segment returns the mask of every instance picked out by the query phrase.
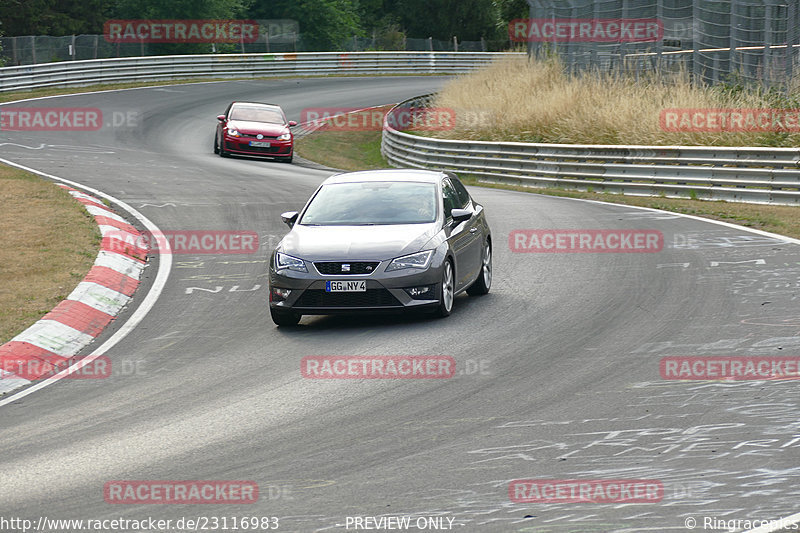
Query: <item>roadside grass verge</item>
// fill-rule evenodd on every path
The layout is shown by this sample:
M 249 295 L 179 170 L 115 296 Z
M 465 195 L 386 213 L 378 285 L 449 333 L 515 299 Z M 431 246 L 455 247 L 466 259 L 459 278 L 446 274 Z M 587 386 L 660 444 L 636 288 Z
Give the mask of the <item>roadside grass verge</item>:
M 453 139 L 583 144 L 745 146 L 800 147 L 800 127 L 791 125 L 788 118 L 779 125 L 771 120 L 765 127 L 776 131 L 665 131 L 661 123 L 661 111 L 668 109 L 768 109 L 794 109 L 795 120 L 800 106 L 800 94 L 797 84 L 786 94 L 777 88 L 769 89 L 747 86 L 734 79 L 712 86 L 694 84 L 686 71 L 644 74 L 637 77 L 595 72 L 577 76 L 569 76 L 556 58 L 531 62 L 526 57 L 511 57 L 501 59 L 449 81 L 437 95 L 430 106 L 451 109 L 456 113 L 455 128 L 431 133 L 436 137 Z M 744 120 L 743 126 L 751 126 Z
M 70 293 L 85 276 L 93 264 L 99 249 L 100 233 L 92 217 L 66 192 L 52 183 L 24 171 L 0 165 L 0 231 L 3 243 L 0 247 L 0 344 L 5 343 L 46 314 Z
M 470 185 L 535 193 L 545 195 L 589 199 L 599 201 L 653 208 L 723 221 L 800 239 L 800 208 L 792 206 L 780 206 L 658 197 L 625 196 L 616 194 L 574 191 L 557 188 L 533 188 L 511 185 L 480 182 L 474 175 L 458 174 L 465 184 Z M 381 131 L 357 132 L 333 132 L 323 130 L 298 140 L 298 152 L 302 157 L 327 166 L 344 170 L 360 170 L 390 167 L 380 154 Z
M 369 75 L 364 74 L 320 74 L 316 75 L 296 76 L 298 75 L 287 76 L 241 77 L 222 78 L 210 77 L 156 81 L 96 84 L 79 87 L 51 88 L 43 88 L 26 91 L 17 91 L 0 93 L 0 103 L 41 97 L 78 94 L 89 92 L 108 91 L 122 89 L 199 83 L 212 82 L 239 81 L 251 81 L 260 80 L 264 81 L 305 78 L 348 77 L 373 77 L 394 76 L 390 74 Z M 419 73 L 412 76 L 443 76 L 448 74 L 428 73 Z
M 388 164 L 381 154 L 381 138 L 382 118 L 392 106 L 389 105 L 351 113 L 327 119 L 325 125 L 311 133 L 295 139 L 295 148 L 301 157 L 330 167 L 348 171 L 387 168 Z
M 44 88 L 27 91 L 20 91 L 0 93 L 0 103 L 10 102 L 19 100 L 44 97 L 76 94 L 99 91 L 108 91 L 121 89 L 156 86 L 186 84 L 213 81 L 221 81 L 220 79 L 210 78 L 208 79 L 193 79 L 143 82 L 120 83 L 106 84 L 97 84 L 80 87 L 62 88 Z
M 380 132 L 315 132 L 295 140 L 297 153 L 302 157 L 329 167 L 348 171 L 387 168 L 388 164 L 382 156 L 380 152 L 381 141 Z

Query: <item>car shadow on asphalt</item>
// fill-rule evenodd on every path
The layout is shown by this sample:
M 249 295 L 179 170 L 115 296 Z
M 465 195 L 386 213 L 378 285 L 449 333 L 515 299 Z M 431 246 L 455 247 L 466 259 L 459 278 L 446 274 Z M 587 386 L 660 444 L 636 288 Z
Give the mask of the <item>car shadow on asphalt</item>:
M 330 330 L 360 330 L 378 327 L 429 326 L 442 326 L 453 320 L 460 320 L 475 313 L 486 301 L 491 295 L 475 298 L 462 293 L 456 297 L 450 317 L 440 318 L 431 312 L 416 311 L 382 312 L 370 314 L 353 313 L 330 315 L 305 315 L 298 326 L 277 328 L 281 333 L 298 334 L 311 333 Z

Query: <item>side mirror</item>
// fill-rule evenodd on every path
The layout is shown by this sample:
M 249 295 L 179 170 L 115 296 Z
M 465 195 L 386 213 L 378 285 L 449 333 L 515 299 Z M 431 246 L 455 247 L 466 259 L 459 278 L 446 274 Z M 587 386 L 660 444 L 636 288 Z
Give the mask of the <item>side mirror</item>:
M 471 218 L 473 214 L 473 209 L 451 209 L 451 215 L 454 222 L 454 226 L 459 224 Z
M 218 114 L 217 119 L 218 121 L 222 122 L 226 120 L 226 116 L 223 114 L 219 115 Z
M 289 127 L 292 127 L 297 126 L 298 123 L 295 121 L 289 121 L 288 123 Z
M 296 221 L 299 214 L 298 212 L 286 212 L 281 214 L 281 220 L 291 228 L 293 227 Z

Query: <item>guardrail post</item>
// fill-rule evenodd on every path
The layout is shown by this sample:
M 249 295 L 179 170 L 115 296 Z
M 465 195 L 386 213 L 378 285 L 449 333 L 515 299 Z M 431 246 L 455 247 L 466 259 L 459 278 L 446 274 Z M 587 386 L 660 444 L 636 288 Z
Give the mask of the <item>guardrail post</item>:
M 662 29 L 662 38 L 657 40 L 656 45 L 656 63 L 655 72 L 660 73 L 663 67 L 662 63 L 664 43 L 663 45 L 664 38 L 663 31 L 664 26 L 663 11 L 663 4 L 664 0 L 656 0 L 656 18 Z
M 774 5 L 768 0 L 767 1 L 765 7 L 764 48 L 762 59 L 762 81 L 767 88 L 770 86 L 772 66 L 771 55 L 771 48 L 770 44 L 773 38 L 772 31 L 772 18 L 774 15 Z
M 730 7 L 730 34 L 729 67 L 728 72 L 729 76 L 734 74 L 737 69 L 736 65 L 737 39 L 736 41 L 737 33 L 737 29 L 738 21 L 736 9 L 737 4 L 737 0 L 731 0 Z
M 693 83 L 696 85 L 700 85 L 701 81 L 700 77 L 701 71 L 699 48 L 699 38 L 700 32 L 698 27 L 699 19 L 699 11 L 698 0 L 694 0 L 692 4 L 693 15 L 692 40 L 692 65 Z
M 798 29 L 797 25 L 799 21 L 797 16 L 798 12 L 796 2 L 788 2 L 787 11 L 786 30 L 786 42 L 787 46 L 785 60 L 785 90 L 788 95 L 793 74 L 793 65 L 796 54 L 795 44 L 797 44 Z

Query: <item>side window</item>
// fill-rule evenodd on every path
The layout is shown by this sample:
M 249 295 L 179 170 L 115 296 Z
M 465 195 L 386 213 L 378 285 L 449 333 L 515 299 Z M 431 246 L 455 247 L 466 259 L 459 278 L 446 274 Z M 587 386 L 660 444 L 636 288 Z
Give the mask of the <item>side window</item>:
M 445 179 L 442 183 L 444 213 L 445 211 L 445 218 L 449 218 L 452 209 L 460 207 L 459 206 L 458 196 L 453 186 L 449 180 Z
M 468 192 L 461 182 L 457 179 L 450 179 L 451 182 L 458 196 L 458 203 L 460 208 L 466 208 L 467 204 L 469 203 L 470 199 Z

